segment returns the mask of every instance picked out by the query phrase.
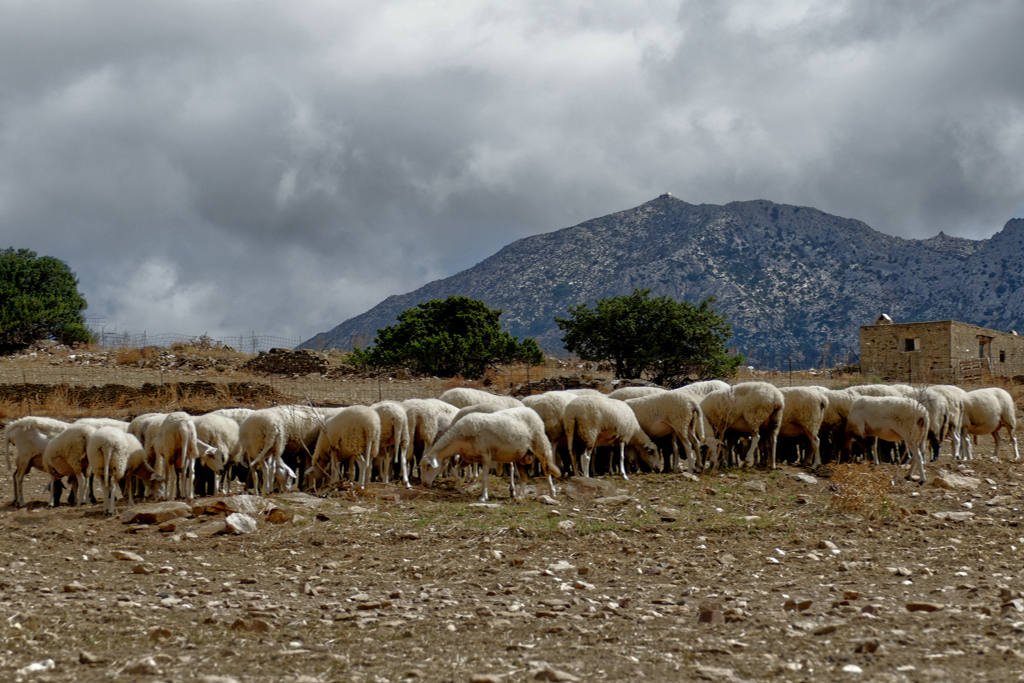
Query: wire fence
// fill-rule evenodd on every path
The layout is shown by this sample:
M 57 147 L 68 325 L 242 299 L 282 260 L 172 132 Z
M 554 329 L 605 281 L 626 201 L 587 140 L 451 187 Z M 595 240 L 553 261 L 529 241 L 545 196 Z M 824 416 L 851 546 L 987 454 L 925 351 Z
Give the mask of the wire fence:
M 302 340 L 265 335 L 242 335 L 214 339 L 206 335 L 186 335 L 170 333 L 153 335 L 143 332 L 139 334 L 131 334 L 127 332 L 102 332 L 96 332 L 96 345 L 103 348 L 144 348 L 150 346 L 164 348 L 170 348 L 176 345 L 189 345 L 204 348 L 221 348 L 228 347 L 240 352 L 253 354 L 279 347 L 291 349 L 300 344 Z

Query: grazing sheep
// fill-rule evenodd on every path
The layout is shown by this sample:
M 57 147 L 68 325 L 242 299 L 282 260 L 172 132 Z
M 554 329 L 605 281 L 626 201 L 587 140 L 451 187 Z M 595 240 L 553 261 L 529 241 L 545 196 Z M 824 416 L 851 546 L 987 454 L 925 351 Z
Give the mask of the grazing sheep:
M 480 500 L 485 503 L 489 497 L 488 481 L 491 463 L 518 463 L 529 459 L 530 455 L 539 460 L 543 471 L 547 476 L 551 497 L 555 496 L 553 476 L 560 475 L 560 471 L 553 461 L 551 448 L 545 433 L 543 421 L 532 409 L 521 407 L 490 413 L 477 413 L 469 414 L 448 430 L 425 454 L 421 462 L 422 482 L 429 487 L 443 466 L 442 462 L 458 454 L 466 462 L 481 462 L 483 472 L 483 491 Z M 515 467 L 510 469 L 510 491 L 512 499 L 516 498 Z
M 1018 442 L 1014 433 L 1016 425 L 1016 409 L 1013 399 L 1009 393 L 999 388 L 985 388 L 967 392 L 963 398 L 963 421 L 961 429 L 962 448 L 965 459 L 971 459 L 971 443 L 968 435 L 977 435 L 992 434 L 995 444 L 993 457 L 998 460 L 1000 443 L 1000 429 L 1005 427 L 1012 442 L 1014 451 L 1014 461 L 1019 460 Z
M 625 401 L 631 399 L 667 392 L 665 388 L 650 386 L 630 386 L 617 389 L 609 393 L 607 397 L 612 399 Z
M 408 424 L 408 416 L 404 407 L 401 403 L 394 401 L 384 401 L 372 405 L 371 408 L 377 412 L 381 422 L 380 451 L 383 455 L 383 461 L 381 467 L 382 478 L 385 483 L 389 482 L 391 477 L 393 464 L 397 460 L 400 464 L 403 482 L 408 486 L 408 453 L 411 441 Z
M 366 489 L 373 463 L 377 459 L 381 435 L 381 420 L 376 410 L 366 406 L 357 405 L 342 409 L 326 421 L 317 439 L 312 461 L 318 464 L 326 460 L 330 461 L 330 479 L 333 484 L 341 480 L 341 461 L 349 460 L 351 473 L 353 464 L 359 457 L 359 488 Z
M 953 455 L 955 460 L 961 459 L 961 435 L 964 418 L 964 402 L 967 392 L 959 387 L 951 385 L 931 385 L 925 391 L 930 395 L 938 394 L 945 399 L 945 429 L 942 435 L 935 434 L 938 438 L 937 442 L 932 441 L 934 425 L 930 421 L 929 440 L 932 444 L 933 452 L 933 460 L 937 458 L 941 442 L 946 436 L 951 440 Z
M 844 439 L 843 452 L 849 455 L 851 442 L 855 438 L 862 442 L 866 452 L 872 452 L 874 463 L 878 464 L 877 445 L 868 443 L 868 438 L 881 439 L 892 442 L 902 441 L 911 453 L 912 461 L 908 479 L 913 476 L 915 469 L 919 469 L 921 485 L 926 483 L 923 454 L 923 450 L 928 431 L 929 418 L 927 409 L 917 400 L 900 396 L 860 396 L 850 407 Z
M 216 415 L 228 418 L 236 422 L 239 426 L 256 411 L 248 408 L 226 408 L 212 411 L 207 415 Z
M 605 396 L 605 394 L 597 389 L 589 388 L 576 388 L 572 389 L 559 390 L 566 393 L 573 394 L 577 396 Z M 551 394 L 555 392 L 547 392 Z
M 498 395 L 486 391 L 464 387 L 459 387 L 444 391 L 438 399 L 458 408 L 462 408 L 473 405 L 485 403 L 495 403 L 500 404 L 507 408 L 522 407 L 522 403 L 514 397 Z
M 827 453 L 831 459 L 838 462 L 841 453 L 850 406 L 861 395 L 846 389 L 839 390 L 827 390 L 826 394 L 828 401 L 819 432 L 819 440 L 822 444 L 821 449 Z
M 88 498 L 87 483 L 88 463 L 87 446 L 88 438 L 98 429 L 105 426 L 113 427 L 127 432 L 128 423 L 116 420 L 100 418 L 86 418 L 74 422 L 50 440 L 44 449 L 42 461 L 44 471 L 50 473 L 52 479 L 52 486 L 50 507 L 56 507 L 59 503 L 59 489 L 53 483 L 63 477 L 73 477 L 72 485 L 74 506 L 84 504 Z
M 779 432 L 779 436 L 789 438 L 804 436 L 810 441 L 811 449 L 810 455 L 811 467 L 816 468 L 821 464 L 819 432 L 827 409 L 829 400 L 827 390 L 816 387 L 788 387 L 780 389 L 784 399 L 784 405 Z
M 688 461 L 688 469 L 692 474 L 696 457 L 703 439 L 703 419 L 698 398 L 694 395 L 683 392 L 664 391 L 626 400 L 626 404 L 632 409 L 643 431 L 653 439 L 670 436 L 672 440 L 672 452 L 670 457 L 666 457 L 667 463 L 663 468 L 668 471 L 676 471 L 679 467 L 679 443 L 681 442 Z
M 231 491 L 230 469 L 231 465 L 242 465 L 244 456 L 240 442 L 240 424 L 236 421 L 218 410 L 192 418 L 198 440 L 214 450 L 200 457 L 200 462 L 214 472 L 219 480 L 215 491 L 230 495 Z
M 129 422 L 128 432 L 137 438 L 145 447 L 148 440 L 150 443 L 158 431 L 160 425 L 168 414 L 155 412 L 141 414 L 137 416 Z
M 705 425 L 705 437 L 714 453 L 712 458 L 713 466 L 717 466 L 722 446 L 726 439 L 726 431 L 731 430 L 752 435 L 745 461 L 746 466 L 752 466 L 762 431 L 767 433 L 768 460 L 770 468 L 775 469 L 777 440 L 785 402 L 782 392 L 771 384 L 760 382 L 747 382 L 729 388 L 712 391 L 705 396 L 701 403 L 701 408 L 707 421 Z
M 431 447 L 438 437 L 439 433 L 446 429 L 452 419 L 459 409 L 449 403 L 435 399 L 407 399 L 402 402 L 408 417 L 410 441 L 410 448 L 408 454 L 409 459 L 413 460 Z M 407 478 L 403 482 L 409 487 L 409 482 Z
M 879 397 L 886 396 L 909 397 L 908 394 L 903 387 L 908 387 L 905 385 L 867 384 L 869 385 L 858 385 L 850 387 L 847 390 L 860 396 L 870 396 Z
M 125 476 L 129 468 L 129 462 L 133 459 L 137 462 L 144 460 L 145 455 L 142 445 L 135 436 L 116 427 L 106 426 L 95 430 L 87 439 L 87 458 L 91 471 L 101 477 L 104 494 L 104 512 L 111 517 L 116 513 L 115 501 L 118 490 L 118 481 Z
M 240 441 L 250 468 L 260 467 L 263 475 L 262 487 L 264 495 L 271 495 L 275 482 L 287 492 L 298 479 L 296 472 L 284 462 L 284 454 L 288 452 L 311 455 L 324 423 L 341 409 L 326 409 L 300 405 L 285 405 L 257 410 L 242 423 L 240 431 Z M 300 464 L 300 472 L 304 469 Z
M 154 472 L 157 478 L 163 481 L 161 495 L 166 500 L 179 496 L 190 499 L 194 497 L 195 464 L 197 460 L 210 456 L 216 452 L 214 448 L 200 441 L 198 437 L 195 423 L 188 413 L 179 411 L 168 414 L 161 423 L 156 435 L 152 440 L 152 450 L 155 454 Z
M 673 390 L 674 391 L 685 391 L 703 397 L 714 391 L 731 388 L 729 384 L 720 380 L 705 380 L 692 383 Z
M 552 447 L 556 463 L 561 466 L 572 467 L 571 462 L 566 464 L 562 454 L 568 456 L 568 445 L 565 438 L 564 425 L 563 419 L 565 407 L 579 395 L 564 391 L 552 391 L 523 398 L 524 405 L 534 410 L 542 419 L 545 425 L 545 430 Z
M 5 427 L 4 445 L 7 467 L 10 472 L 9 447 L 12 443 L 17 450 L 13 479 L 14 485 L 14 507 L 21 507 L 25 506 L 24 493 L 24 478 L 33 467 L 43 472 L 43 453 L 48 442 L 67 428 L 69 423 L 45 417 L 28 416 L 13 421 Z
M 662 471 L 662 461 L 658 458 L 656 447 L 641 427 L 632 409 L 623 402 L 597 396 L 581 396 L 569 403 L 564 410 L 563 425 L 575 472 L 585 477 L 590 477 L 590 465 L 594 449 L 601 446 L 617 446 L 619 451 L 619 469 L 624 479 L 628 479 L 625 467 L 625 445 L 637 446 L 642 459 L 655 471 Z M 582 456 L 578 461 L 576 444 L 577 436 L 583 447 Z

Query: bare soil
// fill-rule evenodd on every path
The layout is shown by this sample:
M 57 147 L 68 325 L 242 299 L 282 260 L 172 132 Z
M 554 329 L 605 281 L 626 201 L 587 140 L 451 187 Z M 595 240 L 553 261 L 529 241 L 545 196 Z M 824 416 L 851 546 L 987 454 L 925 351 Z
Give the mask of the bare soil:
M 206 514 L 181 520 L 166 530 L 104 518 L 100 506 L 46 508 L 41 474 L 27 478 L 28 509 L 0 508 L 0 680 L 67 681 L 454 681 L 489 680 L 680 681 L 964 681 L 1019 681 L 1024 671 L 1024 527 L 1020 527 L 1024 493 L 1019 462 L 992 462 L 991 439 L 984 437 L 976 460 L 960 465 L 945 455 L 927 468 L 932 478 L 944 469 L 972 477 L 975 489 L 956 490 L 905 483 L 896 467 L 837 466 L 811 484 L 796 478 L 800 469 L 726 471 L 693 480 L 682 473 L 560 481 L 557 506 L 536 499 L 547 487 L 539 486 L 516 503 L 492 476 L 492 508 L 475 505 L 477 492 L 460 493 L 444 479 L 431 489 L 374 484 L 365 493 L 343 488 L 326 498 L 274 497 L 288 521 L 275 524 L 262 516 L 254 534 L 214 534 L 223 518 Z M 143 561 L 112 559 L 113 550 L 135 552 Z M 1 481 L 0 498 L 13 498 L 10 479 Z M 702 614 L 725 623 L 699 623 Z

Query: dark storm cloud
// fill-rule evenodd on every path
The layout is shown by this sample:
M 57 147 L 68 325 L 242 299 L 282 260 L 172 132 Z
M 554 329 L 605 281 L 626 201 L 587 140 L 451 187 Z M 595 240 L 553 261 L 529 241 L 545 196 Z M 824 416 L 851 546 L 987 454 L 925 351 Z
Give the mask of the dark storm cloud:
M 1015 2 L 766 2 L 594 3 L 60 2 L 9 3 L 0 30 L 0 221 L 8 244 L 64 258 L 79 275 L 92 313 L 117 330 L 232 335 L 252 332 L 307 338 L 395 294 L 472 265 L 516 238 L 563 227 L 644 202 L 665 191 L 700 204 L 759 198 L 813 206 L 907 237 L 927 237 L 939 232 L 985 238 L 1024 208 L 1024 51 L 1016 31 L 1024 22 L 1024 7 Z

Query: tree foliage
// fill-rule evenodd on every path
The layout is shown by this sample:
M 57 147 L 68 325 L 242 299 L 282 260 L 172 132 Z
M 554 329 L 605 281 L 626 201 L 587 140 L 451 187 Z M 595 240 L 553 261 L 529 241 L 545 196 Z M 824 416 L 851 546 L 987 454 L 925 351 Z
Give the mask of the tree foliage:
M 52 337 L 63 343 L 90 340 L 90 334 L 86 327 L 82 313 L 88 304 L 77 290 L 78 279 L 65 262 L 52 257 L 38 257 L 34 251 L 9 248 L 0 252 L 0 353 L 9 353 L 26 347 L 38 340 Z
M 530 337 L 520 342 L 508 332 L 502 331 L 499 320 L 502 310 L 489 308 L 484 302 L 466 297 L 453 295 L 444 300 L 434 299 L 398 314 L 398 324 L 379 330 L 371 348 L 353 350 L 353 361 L 360 365 L 376 367 L 406 366 L 419 373 L 445 377 L 462 376 L 472 379 L 482 377 L 486 369 L 500 363 L 524 362 L 536 365 L 543 362 L 543 355 L 535 340 Z
M 724 343 L 733 335 L 724 315 L 719 315 L 713 310 L 714 298 L 710 297 L 697 305 L 674 300 L 667 296 L 651 298 L 649 289 L 636 289 L 632 294 L 598 300 L 592 308 L 584 303 L 568 308 L 568 317 L 554 319 L 564 334 L 563 342 L 567 350 L 578 355 L 583 360 L 613 362 L 617 378 L 630 379 L 645 378 L 660 384 L 683 384 L 690 375 L 703 379 L 734 375 L 743 358 L 739 355 L 729 356 Z

